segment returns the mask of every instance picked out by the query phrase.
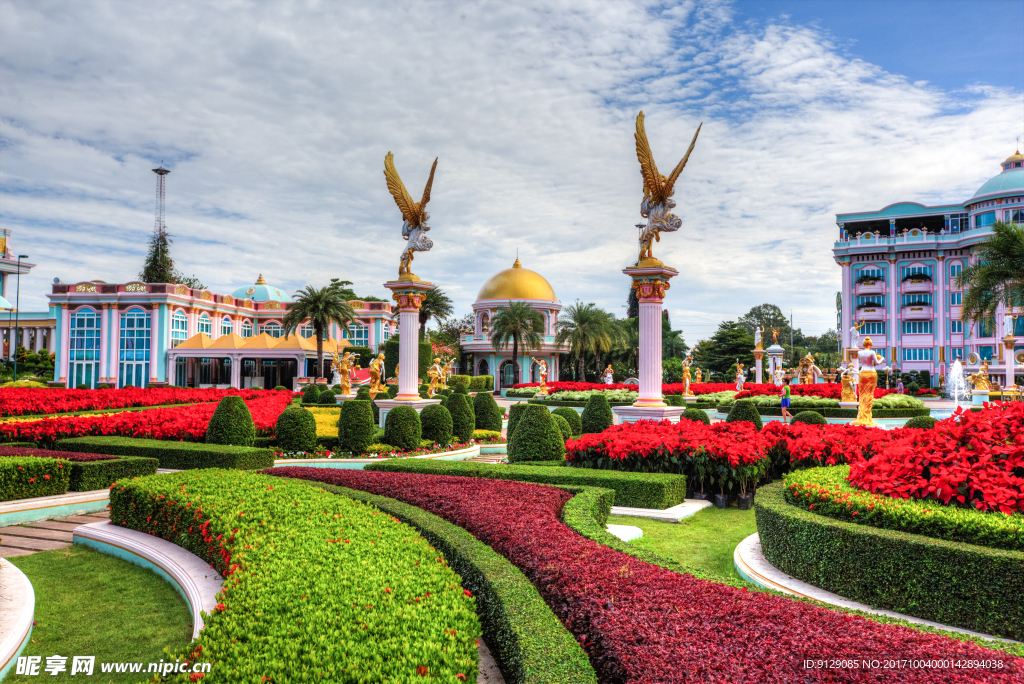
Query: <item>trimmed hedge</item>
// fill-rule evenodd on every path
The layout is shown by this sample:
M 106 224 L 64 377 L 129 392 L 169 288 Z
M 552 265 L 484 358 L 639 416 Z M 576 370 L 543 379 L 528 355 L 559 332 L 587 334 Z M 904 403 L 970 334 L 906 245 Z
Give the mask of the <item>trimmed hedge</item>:
M 602 432 L 613 424 L 614 418 L 608 400 L 603 394 L 596 393 L 591 395 L 581 416 L 582 430 L 582 434 L 598 433 Z
M 302 404 L 317 404 L 320 391 L 315 384 L 310 383 L 304 387 L 302 393 Z
M 272 467 L 274 459 L 275 449 L 183 442 L 176 442 L 116 436 L 91 436 L 59 440 L 55 445 L 58 450 L 150 458 L 157 458 L 160 468 L 173 469 L 220 468 L 251 470 Z
M 615 491 L 615 505 L 657 509 L 665 509 L 683 502 L 686 492 L 686 477 L 678 475 L 642 473 L 576 468 L 564 468 L 518 465 L 508 465 L 420 459 L 393 459 L 377 463 L 367 464 L 365 469 L 372 470 L 499 479 L 555 485 L 604 487 Z
M 518 403 L 511 406 L 509 410 L 509 415 L 506 432 L 506 439 L 508 439 L 514 432 L 518 425 L 519 421 L 526 410 L 529 404 Z
M 555 400 L 536 398 L 529 398 L 526 403 L 542 405 L 550 407 L 569 407 L 584 408 L 588 405 L 589 401 L 575 400 Z M 605 398 L 609 406 L 630 406 L 633 402 L 625 401 L 609 401 Z
M 681 419 L 683 419 L 697 422 L 701 422 L 708 425 L 712 424 L 710 418 L 706 412 L 702 410 L 694 408 L 686 408 L 681 415 Z
M 453 421 L 450 412 L 443 405 L 428 405 L 421 410 L 420 417 L 422 428 L 422 438 L 433 442 L 439 446 L 445 446 L 451 443 L 453 434 Z
M 461 390 L 467 391 L 472 381 L 472 377 L 467 375 L 452 375 L 448 380 L 448 387 L 457 393 Z
M 946 541 L 925 536 L 849 523 L 822 516 L 787 503 L 782 482 L 759 488 L 755 500 L 755 514 L 762 550 L 770 563 L 787 574 L 852 600 L 945 624 L 1019 640 L 1024 636 L 1024 553 Z
M 484 637 L 508 682 L 537 683 L 596 684 L 597 678 L 586 654 L 572 635 L 567 631 L 523 573 L 505 558 L 461 528 L 419 508 L 396 500 L 332 485 L 308 482 L 313 486 L 370 504 L 418 530 L 445 558 L 462 579 L 462 584 L 474 595 Z
M 578 436 L 582 434 L 582 420 L 580 414 L 572 408 L 566 407 L 560 407 L 555 409 L 551 414 L 560 416 L 567 421 L 571 429 L 573 436 Z
M 309 657 L 307 676 L 322 681 L 412 681 L 429 672 L 431 681 L 476 681 L 478 666 L 476 639 L 481 635 L 474 599 L 440 553 L 413 528 L 367 504 L 279 478 L 234 471 L 205 471 L 139 479 L 111 489 L 111 523 L 169 540 L 205 560 L 227 580 L 199 638 L 168 656 L 172 659 L 214 662 L 224 681 L 253 681 Z
M 446 400 L 445 405 L 451 416 L 453 423 L 453 432 L 457 442 L 465 443 L 469 441 L 475 428 L 475 419 L 469 395 L 455 392 Z
M 337 396 L 334 390 L 329 389 L 320 393 L 318 397 L 318 405 L 336 406 L 338 405 Z
M 469 388 L 470 391 L 481 392 L 492 392 L 494 385 L 494 377 L 490 375 L 473 376 L 470 381 Z
M 552 413 L 551 416 L 561 433 L 563 440 L 567 440 L 573 437 L 572 429 L 568 421 L 563 416 Z
M 923 408 L 883 409 L 873 409 L 872 414 L 873 418 L 910 418 L 918 416 L 926 416 L 930 415 L 931 408 Z M 807 407 L 790 407 L 799 408 L 801 412 L 807 411 L 818 413 L 827 418 L 856 418 L 858 409 Z M 782 416 L 781 407 L 757 406 L 759 415 L 766 416 Z M 718 405 L 714 407 L 720 413 L 729 413 L 735 404 L 730 405 Z
M 904 427 L 908 427 L 926 429 L 933 429 L 935 425 L 938 421 L 934 417 L 921 415 L 923 416 L 916 416 L 907 421 Z
M 759 432 L 763 427 L 763 423 L 758 412 L 756 405 L 749 399 L 743 399 L 735 402 L 726 419 L 728 423 L 742 421 L 751 422 L 756 428 Z
M 386 443 L 393 445 L 403 451 L 409 451 L 419 448 L 422 437 L 422 430 L 419 416 L 413 408 L 408 406 L 396 406 L 388 411 L 385 420 L 385 433 L 384 438 Z
M 316 420 L 311 412 L 303 408 L 293 407 L 285 410 L 278 417 L 275 429 L 275 437 L 279 448 L 285 452 L 313 452 L 317 447 Z
M 500 432 L 502 425 L 503 410 L 497 404 L 492 394 L 485 392 L 478 392 L 473 399 L 473 404 L 476 429 L 496 430 Z
M 516 430 L 508 439 L 507 453 L 509 462 L 547 460 L 557 461 L 565 459 L 565 441 L 551 413 L 544 406 L 528 406 L 519 421 Z
M 827 424 L 827 420 L 819 413 L 805 410 L 798 413 L 793 417 L 792 422 L 819 425 L 823 425 Z
M 253 419 L 248 407 L 241 396 L 230 395 L 222 398 L 208 424 L 205 439 L 206 444 L 242 446 L 251 447 L 254 443 L 256 431 Z
M 353 399 L 342 403 L 339 420 L 338 449 L 356 454 L 365 453 L 368 446 L 375 441 L 376 426 L 370 401 L 366 400 Z
M 156 474 L 159 463 L 157 459 L 150 458 L 125 456 L 113 459 L 84 462 L 72 462 L 69 486 L 69 491 L 90 491 L 108 488 L 117 481 Z
M 6 501 L 63 494 L 68 491 L 71 470 L 69 461 L 61 459 L 41 458 L 28 456 L 24 457 L 0 457 L 0 500 Z

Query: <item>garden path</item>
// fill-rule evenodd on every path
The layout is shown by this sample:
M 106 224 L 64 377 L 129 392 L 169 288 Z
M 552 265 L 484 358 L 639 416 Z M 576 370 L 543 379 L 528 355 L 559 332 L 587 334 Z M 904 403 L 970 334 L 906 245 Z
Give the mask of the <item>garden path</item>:
M 72 543 L 74 529 L 83 524 L 99 522 L 109 518 L 109 511 L 98 511 L 98 512 L 30 523 L 0 527 L 0 557 L 7 558 L 32 554 L 37 552 L 65 548 Z

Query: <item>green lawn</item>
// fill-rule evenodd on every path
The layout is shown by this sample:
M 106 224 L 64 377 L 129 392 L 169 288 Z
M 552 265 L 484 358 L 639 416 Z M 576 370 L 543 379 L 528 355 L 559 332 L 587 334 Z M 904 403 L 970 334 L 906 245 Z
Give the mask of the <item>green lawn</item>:
M 753 509 L 742 511 L 735 508 L 721 509 L 709 507 L 675 524 L 623 516 L 610 516 L 608 522 L 612 524 L 631 525 L 642 529 L 645 535 L 632 543 L 665 557 L 671 558 L 695 568 L 703 569 L 721 576 L 741 579 L 734 569 L 733 552 L 739 542 L 757 531 Z
M 150 663 L 165 658 L 164 647 L 178 648 L 190 643 L 192 630 L 191 615 L 184 600 L 170 584 L 149 570 L 78 545 L 68 548 L 8 559 L 24 572 L 33 585 L 36 602 L 32 640 L 21 655 L 42 655 L 40 676 L 18 676 L 12 667 L 4 683 L 25 683 L 42 681 L 137 682 L 147 679 L 147 675 L 131 674 L 112 675 L 100 673 L 100 662 L 144 662 L 143 673 Z M 93 676 L 69 676 L 73 655 L 97 657 Z M 57 676 L 45 672 L 46 656 L 67 656 L 67 671 Z

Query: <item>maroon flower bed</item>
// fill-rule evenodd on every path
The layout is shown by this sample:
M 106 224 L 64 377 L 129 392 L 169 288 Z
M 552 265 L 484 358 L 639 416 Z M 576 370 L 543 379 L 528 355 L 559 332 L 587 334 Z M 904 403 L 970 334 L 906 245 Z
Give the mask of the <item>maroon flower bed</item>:
M 14 447 L 6 447 L 0 446 L 0 457 L 7 456 L 32 457 L 62 459 L 74 462 L 87 462 L 105 460 L 118 460 L 121 456 L 111 455 L 47 450 L 36 448 Z
M 571 494 L 556 488 L 518 482 L 456 477 L 297 467 L 268 469 L 267 474 L 324 482 L 393 498 L 419 507 L 460 526 L 510 560 L 527 575 L 556 614 L 582 644 L 602 682 L 630 684 L 670 682 L 1020 682 L 1024 676 L 1024 659 L 942 636 L 884 624 L 763 593 L 747 591 L 668 571 L 584 538 L 560 522 L 559 514 Z M 897 674 L 883 665 L 892 659 L 961 661 L 960 667 L 902 667 Z M 820 660 L 855 660 L 855 666 L 822 668 L 805 662 Z M 1000 668 L 977 669 L 968 663 L 1000 661 Z

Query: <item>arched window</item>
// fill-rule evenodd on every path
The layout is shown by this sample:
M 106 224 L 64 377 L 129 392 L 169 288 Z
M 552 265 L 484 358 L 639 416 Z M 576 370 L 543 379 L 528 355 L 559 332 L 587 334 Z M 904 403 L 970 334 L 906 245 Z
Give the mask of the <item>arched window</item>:
M 184 312 L 180 310 L 174 313 L 172 317 L 172 324 L 171 341 L 172 347 L 176 347 L 187 339 L 187 333 L 188 329 L 187 318 Z
M 300 334 L 303 338 L 308 339 L 314 337 L 314 327 L 310 324 L 305 324 L 300 327 Z
M 499 369 L 500 387 L 503 388 L 510 387 L 518 383 L 517 373 L 515 371 L 515 366 L 511 360 L 505 360 L 500 364 Z
M 272 337 L 279 338 L 283 335 L 283 329 L 279 322 L 273 321 L 265 324 L 260 327 L 260 333 L 266 333 Z
M 353 346 L 368 346 L 368 327 L 358 323 L 353 323 L 349 325 L 347 333 L 347 338 Z
M 148 384 L 151 340 L 151 316 L 143 310 L 131 309 L 120 316 L 118 383 L 121 388 L 127 385 L 135 387 L 144 387 Z
M 100 351 L 100 317 L 94 310 L 86 308 L 73 313 L 70 318 L 69 374 L 68 379 L 69 387 L 76 387 L 83 384 L 95 389 L 98 380 Z
M 480 376 L 483 375 L 489 375 L 489 365 L 486 359 L 480 359 L 477 365 L 477 371 L 476 375 Z
M 952 279 L 957 276 L 963 271 L 963 265 L 961 261 L 951 262 L 949 268 L 949 274 Z
M 489 333 L 489 316 L 488 312 L 484 312 L 481 316 L 480 320 L 481 330 L 482 333 Z
M 241 327 L 242 332 L 241 336 L 244 338 L 249 338 L 253 336 L 253 323 L 249 320 L 244 320 Z
M 203 333 L 209 336 L 212 335 L 212 322 L 209 316 L 205 312 L 199 317 L 198 330 L 199 333 Z
M 230 335 L 233 331 L 233 327 L 232 322 L 228 317 L 224 317 L 221 322 L 221 328 L 220 333 L 222 336 L 226 335 Z

